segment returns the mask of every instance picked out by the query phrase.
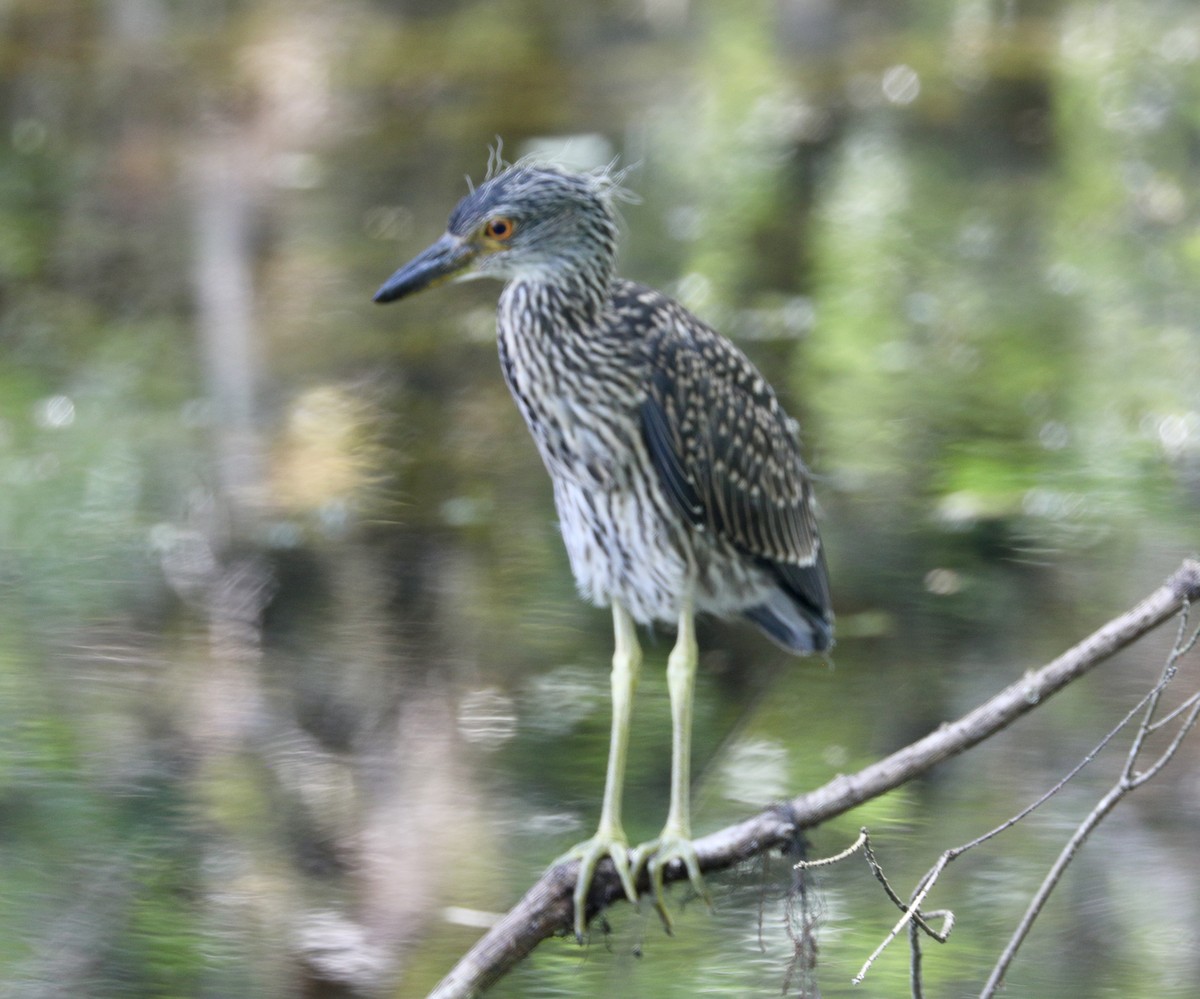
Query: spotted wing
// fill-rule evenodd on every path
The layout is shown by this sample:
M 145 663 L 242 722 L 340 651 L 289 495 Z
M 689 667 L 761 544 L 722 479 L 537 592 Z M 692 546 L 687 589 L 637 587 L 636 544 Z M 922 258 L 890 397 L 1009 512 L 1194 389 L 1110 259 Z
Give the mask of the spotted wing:
M 644 438 L 662 484 L 680 513 L 692 523 L 731 542 L 736 548 L 769 564 L 786 590 L 809 616 L 828 630 L 829 594 L 822 550 L 816 528 L 810 486 L 795 434 L 795 425 L 784 412 L 768 382 L 736 347 L 669 300 L 661 297 L 654 334 L 648 338 L 649 380 L 641 413 Z

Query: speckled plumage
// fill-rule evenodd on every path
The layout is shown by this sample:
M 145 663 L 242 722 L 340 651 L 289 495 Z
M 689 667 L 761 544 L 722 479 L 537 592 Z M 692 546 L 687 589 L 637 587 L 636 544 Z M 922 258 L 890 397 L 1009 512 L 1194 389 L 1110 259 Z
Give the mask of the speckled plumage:
M 581 594 L 600 606 L 619 599 L 638 622 L 674 621 L 689 591 L 698 611 L 746 614 L 778 642 L 798 651 L 825 649 L 829 645 L 828 594 L 807 479 L 791 424 L 766 381 L 735 347 L 658 291 L 615 279 L 602 306 L 582 324 L 560 306 L 564 296 L 553 286 L 514 280 L 502 294 L 498 316 L 500 354 L 505 375 L 551 476 L 565 544 Z
M 585 252 L 561 266 L 544 266 L 513 276 L 502 293 L 498 310 L 499 349 L 504 374 L 550 473 L 564 539 L 581 594 L 598 605 L 620 600 L 638 622 L 675 621 L 683 598 L 691 592 L 697 611 L 746 615 L 775 640 L 796 651 L 824 650 L 830 643 L 829 595 L 808 482 L 792 423 L 768 383 L 738 349 L 674 301 L 653 290 L 613 276 L 617 230 L 603 178 L 519 166 L 484 184 L 460 205 L 450 223 L 467 231 L 481 217 L 495 211 L 515 214 L 522 188 L 560 182 L 573 203 L 566 213 Z
M 503 373 L 549 471 L 564 540 L 578 587 L 587 600 L 614 607 L 613 727 L 605 792 L 597 834 L 560 859 L 580 862 L 575 891 L 575 932 L 581 939 L 586 925 L 589 887 L 598 862 L 609 856 L 628 896 L 634 899 L 637 873 L 645 864 L 663 922 L 670 925 L 663 898 L 663 871 L 671 863 L 682 862 L 695 889 L 703 894 L 698 855 L 691 842 L 689 794 L 690 727 L 697 657 L 693 612 L 744 615 L 785 648 L 802 653 L 824 651 L 832 644 L 832 620 L 824 557 L 815 524 L 810 487 L 791 422 L 765 379 L 738 349 L 669 297 L 616 276 L 615 184 L 607 174 L 578 174 L 547 166 L 521 164 L 498 171 L 457 205 L 442 238 L 392 276 L 375 296 L 384 303 L 452 278 L 489 275 L 505 281 L 496 316 Z M 621 822 L 620 805 L 632 701 L 641 660 L 633 622 L 676 622 L 679 632 L 667 668 L 673 729 L 671 802 L 661 837 L 630 852 Z

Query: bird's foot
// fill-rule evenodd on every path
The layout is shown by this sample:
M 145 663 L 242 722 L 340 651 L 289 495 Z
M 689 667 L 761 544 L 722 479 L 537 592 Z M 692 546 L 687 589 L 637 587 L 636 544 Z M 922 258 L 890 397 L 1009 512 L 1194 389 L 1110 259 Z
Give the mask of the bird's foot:
M 602 826 L 592 838 L 576 845 L 558 858 L 551 866 L 570 861 L 579 860 L 579 867 L 574 893 L 574 932 L 579 943 L 583 943 L 586 924 L 586 908 L 588 895 L 597 865 L 606 856 L 611 859 L 623 889 L 630 901 L 637 903 L 637 894 L 634 884 L 634 869 L 631 864 L 629 847 L 624 832 L 620 828 L 605 830 Z
M 684 866 L 693 889 L 711 910 L 712 904 L 701 876 L 698 855 L 689 836 L 665 829 L 659 838 L 640 845 L 632 851 L 632 865 L 634 877 L 646 866 L 654 906 L 668 935 L 673 931 L 672 921 L 665 904 L 664 887 L 664 871 L 672 862 L 678 861 Z

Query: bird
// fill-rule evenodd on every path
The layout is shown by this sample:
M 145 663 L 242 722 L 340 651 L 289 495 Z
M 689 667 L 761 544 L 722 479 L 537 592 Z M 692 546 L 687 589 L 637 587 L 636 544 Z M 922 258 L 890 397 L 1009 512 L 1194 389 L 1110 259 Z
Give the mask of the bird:
M 690 743 L 698 649 L 694 623 L 697 612 L 746 618 L 779 646 L 798 655 L 827 653 L 833 645 L 833 616 L 824 550 L 818 533 L 810 475 L 801 456 L 797 423 L 787 415 L 771 385 L 740 349 L 673 299 L 651 288 L 616 276 L 623 177 L 611 167 L 581 172 L 543 161 L 502 162 L 494 153 L 485 180 L 459 200 L 442 236 L 384 281 L 373 301 L 385 304 L 446 282 L 487 276 L 504 282 L 496 314 L 501 370 L 550 476 L 560 528 L 578 590 L 587 601 L 611 608 L 614 636 L 611 678 L 612 718 L 606 777 L 597 832 L 554 862 L 579 861 L 573 896 L 575 937 L 583 943 L 591 884 L 600 861 L 610 858 L 626 897 L 637 904 L 636 886 L 644 869 L 655 909 L 670 933 L 663 872 L 681 862 L 696 893 L 708 900 L 692 835 L 690 811 Z M 677 631 L 666 669 L 672 725 L 671 798 L 660 836 L 631 849 L 624 831 L 621 802 L 633 702 L 642 662 L 637 625 L 675 624 Z

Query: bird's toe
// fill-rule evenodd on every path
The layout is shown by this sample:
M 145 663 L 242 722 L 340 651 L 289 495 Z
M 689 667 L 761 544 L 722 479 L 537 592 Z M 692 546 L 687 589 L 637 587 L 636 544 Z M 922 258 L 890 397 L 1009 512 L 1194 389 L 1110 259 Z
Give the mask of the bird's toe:
M 653 903 L 667 933 L 672 934 L 673 923 L 665 902 L 664 877 L 668 866 L 677 861 L 683 866 L 694 891 L 703 899 L 711 910 L 712 904 L 701 874 L 698 855 L 693 843 L 688 837 L 665 832 L 659 838 L 640 845 L 632 851 L 633 874 L 635 879 L 644 866 L 647 872 Z
M 637 894 L 634 885 L 634 870 L 630 861 L 630 851 L 624 833 L 619 830 L 600 831 L 592 838 L 576 845 L 557 859 L 552 866 L 572 861 L 579 861 L 579 868 L 573 895 L 574 917 L 574 932 L 578 941 L 582 944 L 587 921 L 587 901 L 597 866 L 606 857 L 610 858 L 626 896 L 633 902 L 637 902 Z

